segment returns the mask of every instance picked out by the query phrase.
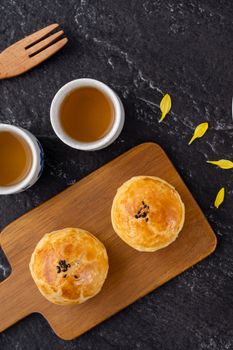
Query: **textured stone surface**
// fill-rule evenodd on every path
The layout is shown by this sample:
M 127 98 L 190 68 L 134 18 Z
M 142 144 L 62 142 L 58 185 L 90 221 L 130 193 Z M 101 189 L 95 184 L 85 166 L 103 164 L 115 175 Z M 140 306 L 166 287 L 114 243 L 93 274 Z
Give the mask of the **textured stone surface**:
M 0 335 L 0 350 L 61 349 L 65 350 L 82 349 L 172 349 L 233 349 L 233 217 L 232 213 L 233 193 L 233 171 L 225 171 L 206 164 L 207 159 L 233 158 L 233 124 L 231 110 L 233 67 L 232 63 L 233 45 L 233 0 L 176 1 L 172 0 L 118 0 L 98 1 L 78 0 L 30 1 L 0 0 L 0 50 L 26 35 L 52 22 L 60 23 L 70 40 L 68 45 L 58 54 L 37 68 L 20 77 L 0 83 L 0 122 L 12 123 L 27 128 L 40 139 L 46 154 L 45 170 L 39 182 L 25 193 L 0 197 L 0 228 L 5 225 L 128 149 L 144 141 L 156 141 L 165 149 L 201 207 L 218 236 L 218 248 L 212 256 L 128 308 L 74 341 L 66 342 L 57 338 L 40 315 L 31 315 Z M 117 141 L 105 150 L 89 153 L 73 150 L 62 144 L 55 136 L 49 123 L 49 108 L 53 96 L 64 83 L 79 77 L 93 77 L 108 83 L 121 96 L 126 112 L 126 122 L 124 130 Z M 160 115 L 158 106 L 162 96 L 166 92 L 171 94 L 173 101 L 172 113 L 163 123 L 157 124 Z M 187 144 L 195 126 L 202 121 L 208 121 L 211 127 L 206 135 L 188 148 Z M 221 186 L 226 186 L 226 201 L 219 210 L 214 209 L 213 202 L 216 193 Z M 0 258 L 0 276 L 3 280 L 11 271 L 1 251 Z

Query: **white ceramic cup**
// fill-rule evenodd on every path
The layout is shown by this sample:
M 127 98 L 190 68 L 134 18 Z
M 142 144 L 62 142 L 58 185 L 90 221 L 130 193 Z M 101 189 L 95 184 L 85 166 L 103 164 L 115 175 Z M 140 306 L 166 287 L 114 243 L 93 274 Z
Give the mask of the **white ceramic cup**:
M 116 93 L 108 86 L 102 82 L 93 79 L 85 78 L 74 80 L 64 85 L 56 94 L 53 99 L 50 110 L 50 117 L 52 126 L 54 130 L 57 135 L 63 142 L 71 147 L 76 149 L 89 151 L 98 150 L 106 147 L 115 141 L 120 134 L 122 130 L 124 124 L 125 116 L 123 105 L 120 99 Z M 60 114 L 59 114 L 61 105 L 65 97 L 74 90 L 82 87 L 92 87 L 97 89 L 107 96 L 112 103 L 114 110 L 114 121 L 112 127 L 106 135 L 102 138 L 96 141 L 92 142 L 82 142 L 75 140 L 65 133 L 61 125 L 60 120 Z
M 0 186 L 0 195 L 4 195 L 16 193 L 21 192 L 31 187 L 39 178 L 43 170 L 44 164 L 44 153 L 41 145 L 35 136 L 28 131 L 22 128 L 7 124 L 0 124 L 0 132 L 9 132 L 13 134 L 17 135 L 24 140 L 29 147 L 31 151 L 32 157 L 32 163 L 31 168 L 25 178 L 24 178 L 19 182 L 13 185 L 7 186 Z

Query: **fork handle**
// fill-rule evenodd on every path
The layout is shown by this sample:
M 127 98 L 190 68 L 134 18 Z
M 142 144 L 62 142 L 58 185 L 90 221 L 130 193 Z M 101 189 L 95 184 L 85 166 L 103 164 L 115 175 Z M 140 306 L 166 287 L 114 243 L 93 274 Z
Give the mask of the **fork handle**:
M 1 58 L 3 57 L 1 53 L 0 55 L 0 80 L 2 79 L 6 79 L 8 77 L 6 72 L 6 68 L 5 66 L 1 61 L 3 61 Z
M 0 54 L 0 80 L 9 78 L 14 77 L 20 74 L 21 73 L 17 71 L 17 67 L 15 65 L 15 58 L 8 50 L 8 48 L 1 53 Z

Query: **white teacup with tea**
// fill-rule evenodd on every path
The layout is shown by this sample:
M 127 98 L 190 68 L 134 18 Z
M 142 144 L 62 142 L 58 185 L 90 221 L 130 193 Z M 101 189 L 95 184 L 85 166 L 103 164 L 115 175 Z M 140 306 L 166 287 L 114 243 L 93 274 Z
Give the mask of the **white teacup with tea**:
M 50 117 L 53 129 L 59 138 L 68 145 L 76 149 L 89 151 L 102 149 L 114 142 L 121 132 L 125 121 L 125 115 L 123 105 L 118 95 L 108 86 L 102 82 L 94 79 L 82 78 L 70 82 L 64 85 L 56 94 L 52 102 L 50 112 Z
M 34 135 L 33 135 L 28 131 L 22 128 L 7 124 L 0 124 L 0 195 L 3 195 L 21 192 L 32 186 L 38 179 L 42 173 L 44 162 L 44 152 L 39 142 Z

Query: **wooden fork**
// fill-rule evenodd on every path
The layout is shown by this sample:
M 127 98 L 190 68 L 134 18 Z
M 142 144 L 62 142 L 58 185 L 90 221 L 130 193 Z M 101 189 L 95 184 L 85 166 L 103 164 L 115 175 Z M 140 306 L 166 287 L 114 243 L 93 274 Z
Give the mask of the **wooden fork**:
M 21 74 L 29 70 L 42 62 L 54 54 L 59 50 L 66 44 L 68 40 L 66 37 L 59 40 L 58 39 L 64 34 L 63 29 L 49 36 L 47 35 L 60 26 L 56 23 L 48 26 L 34 33 L 15 43 L 9 47 L 4 50 L 0 55 L 0 79 L 10 78 Z

